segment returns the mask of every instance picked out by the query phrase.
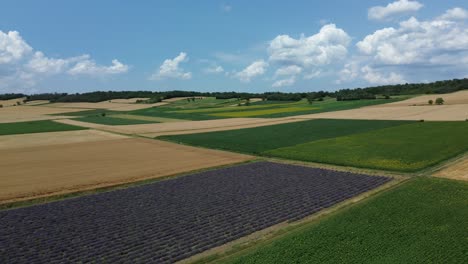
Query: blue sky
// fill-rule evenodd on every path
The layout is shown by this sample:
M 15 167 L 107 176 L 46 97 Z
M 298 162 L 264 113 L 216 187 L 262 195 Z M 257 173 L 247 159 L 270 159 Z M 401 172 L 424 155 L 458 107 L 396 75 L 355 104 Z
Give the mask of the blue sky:
M 80 92 L 100 90 L 156 90 L 239 91 L 261 92 L 268 91 L 289 92 L 327 90 L 409 82 L 424 82 L 444 79 L 468 77 L 468 3 L 464 1 L 412 1 L 408 0 L 386 1 L 235 1 L 45 1 L 3 0 L 1 5 L 0 28 L 0 93 L 11 92 L 37 93 L 42 92 Z

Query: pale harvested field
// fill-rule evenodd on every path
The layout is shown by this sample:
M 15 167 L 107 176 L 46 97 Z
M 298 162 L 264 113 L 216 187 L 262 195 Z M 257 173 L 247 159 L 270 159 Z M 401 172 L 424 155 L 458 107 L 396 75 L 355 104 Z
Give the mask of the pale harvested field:
M 433 100 L 435 104 L 435 99 L 440 97 L 444 99 L 444 105 L 464 104 L 468 104 L 468 90 L 463 90 L 465 91 L 460 91 L 452 93 L 446 94 L 438 94 L 424 95 L 397 102 L 387 104 L 383 105 L 374 106 L 374 107 L 389 106 L 389 107 L 396 106 L 403 106 L 424 105 L 428 105 L 428 100 Z
M 114 103 L 107 101 L 102 102 L 92 103 L 82 102 L 84 103 L 54 103 L 47 106 L 57 108 L 81 108 L 81 110 L 92 109 L 105 109 L 115 111 L 129 111 L 142 109 L 156 106 L 160 106 L 168 104 L 168 103 L 163 102 L 151 104 L 140 104 L 118 103 Z
M 50 101 L 48 100 L 32 100 L 34 101 L 29 101 L 24 104 L 26 105 L 38 105 L 50 103 Z
M 35 147 L 0 150 L 0 167 L 2 171 L 0 175 L 0 203 L 50 195 L 59 194 L 91 189 L 136 181 L 146 179 L 163 177 L 200 169 L 246 161 L 252 159 L 251 156 L 213 150 L 202 149 L 154 140 L 129 138 L 129 139 L 113 140 Z
M 166 135 L 178 135 L 187 134 L 200 133 L 209 132 L 222 131 L 239 129 L 256 127 L 274 125 L 301 121 L 305 121 L 301 119 L 285 118 L 279 119 L 265 119 L 260 122 L 244 124 L 236 125 L 230 125 L 200 129 L 190 130 L 163 131 L 159 132 L 143 133 L 138 134 L 147 137 L 156 137 Z
M 56 114 L 81 111 L 84 109 L 68 108 L 67 109 L 61 108 L 56 108 L 45 106 L 32 106 L 20 105 L 22 106 L 8 107 L 4 108 L 0 108 L 0 123 L 19 122 L 28 121 L 41 120 L 56 119 L 63 118 L 63 116 L 47 116 L 50 114 Z
M 115 99 L 109 100 L 113 103 L 128 103 L 126 104 L 132 103 L 136 103 L 137 100 L 147 100 L 151 98 L 130 98 L 128 99 Z
M 186 100 L 188 98 L 193 98 L 191 97 L 175 97 L 177 98 L 164 99 L 163 102 L 173 102 L 182 100 Z M 204 98 L 206 97 L 195 96 L 195 98 Z
M 468 181 L 468 154 L 461 159 L 451 164 L 448 164 L 447 166 L 433 174 L 433 176 L 447 178 L 452 179 L 463 180 Z
M 92 130 L 80 130 L 76 131 L 51 132 L 43 133 L 37 133 L 13 135 L 0 136 L 0 150 L 7 149 L 31 147 L 44 146 L 58 145 L 72 143 L 92 142 L 108 140 L 123 139 L 128 137 L 102 131 Z
M 53 120 L 56 122 L 67 124 L 84 127 L 89 128 L 91 128 L 103 130 L 109 130 L 109 132 L 112 128 L 112 126 L 105 125 L 94 123 L 80 121 L 76 120 L 68 119 L 60 119 L 58 120 Z
M 4 107 L 8 107 L 13 106 L 17 104 L 17 102 L 21 102 L 19 103 L 23 104 L 23 101 L 26 100 L 26 97 L 21 97 L 23 98 L 18 98 L 7 100 L 0 100 L 0 105 L 2 105 Z
M 468 118 L 468 104 L 459 104 L 455 105 L 444 105 L 422 106 L 395 106 L 383 105 L 379 107 L 378 106 L 366 107 L 356 109 L 332 112 L 297 116 L 294 118 L 303 118 L 307 119 L 314 118 L 349 119 L 360 119 L 383 120 L 419 120 L 423 119 L 429 121 L 463 121 Z
M 111 126 L 95 124 L 67 119 L 56 120 L 59 122 L 67 124 L 99 129 L 109 131 L 125 134 L 134 134 L 143 135 L 149 137 L 154 137 L 162 135 L 168 135 L 185 134 L 206 132 L 230 130 L 235 129 L 254 127 L 293 122 L 302 121 L 302 119 L 286 118 L 269 119 L 263 118 L 232 118 L 228 119 L 207 120 L 201 121 L 189 121 L 149 124 L 133 125 Z

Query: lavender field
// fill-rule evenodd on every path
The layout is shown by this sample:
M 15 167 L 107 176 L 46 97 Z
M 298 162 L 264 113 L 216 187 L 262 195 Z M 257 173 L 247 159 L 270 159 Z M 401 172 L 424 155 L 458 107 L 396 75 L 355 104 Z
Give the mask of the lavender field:
M 194 174 L 178 178 L 135 187 L 23 208 L 0 211 L 0 263 L 11 263 L 113 262 L 123 260 L 134 263 L 171 263 L 237 239 L 281 222 L 298 220 L 345 200 L 370 190 L 388 182 L 390 178 L 267 162 L 258 162 Z

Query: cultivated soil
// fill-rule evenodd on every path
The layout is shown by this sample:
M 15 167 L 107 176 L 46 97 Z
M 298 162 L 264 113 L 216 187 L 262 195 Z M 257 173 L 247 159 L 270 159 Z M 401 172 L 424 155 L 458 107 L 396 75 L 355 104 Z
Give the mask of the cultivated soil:
M 126 139 L 76 143 L 59 145 L 41 146 L 0 150 L 0 167 L 2 172 L 0 176 L 0 203 L 10 202 L 44 196 L 67 193 L 109 186 L 141 180 L 168 176 L 200 169 L 252 160 L 251 156 L 213 150 L 202 149 L 155 140 L 130 138 Z
M 128 137 L 102 131 L 93 130 L 88 130 L 68 131 L 58 132 L 36 133 L 12 135 L 0 136 L 0 150 L 9 149 L 30 147 L 45 146 L 58 145 L 72 143 L 94 142 L 99 141 L 121 139 L 128 138 Z
M 433 174 L 433 176 L 446 178 L 459 180 L 463 180 L 468 181 L 468 154 L 461 158 L 461 159 L 450 164 Z

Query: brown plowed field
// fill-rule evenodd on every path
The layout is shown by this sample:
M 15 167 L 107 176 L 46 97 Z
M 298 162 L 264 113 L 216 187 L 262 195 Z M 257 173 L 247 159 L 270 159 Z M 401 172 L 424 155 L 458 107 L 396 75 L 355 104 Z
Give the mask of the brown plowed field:
M 0 150 L 0 166 L 1 170 L 0 179 L 0 203 L 8 202 L 36 197 L 67 193 L 77 191 L 91 189 L 136 181 L 173 175 L 189 171 L 251 160 L 251 156 L 206 149 L 202 149 L 154 140 L 129 138 L 131 139 L 110 140 L 95 142 L 90 142 Z
M 107 140 L 123 139 L 128 137 L 102 131 L 93 130 L 88 130 L 68 131 L 58 132 L 36 133 L 12 135 L 0 136 L 0 150 L 4 149 L 23 148 L 28 147 L 45 146 L 66 144 L 70 143 L 91 142 Z
M 450 164 L 441 170 L 434 173 L 434 176 L 452 179 L 455 179 L 468 181 L 468 155 L 465 155 L 463 158 L 457 161 L 452 164 Z

